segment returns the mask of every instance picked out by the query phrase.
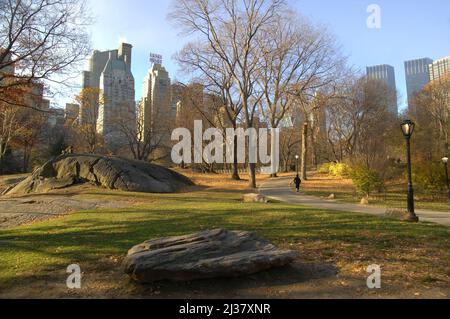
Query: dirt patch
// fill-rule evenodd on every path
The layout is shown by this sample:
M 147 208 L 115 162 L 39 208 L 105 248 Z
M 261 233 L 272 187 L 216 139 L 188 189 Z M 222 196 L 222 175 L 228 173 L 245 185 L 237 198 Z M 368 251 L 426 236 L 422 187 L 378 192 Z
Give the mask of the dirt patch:
M 89 185 L 81 185 L 62 190 L 56 190 L 46 194 L 30 195 L 15 197 L 4 196 L 0 198 L 0 229 L 5 228 L 10 228 L 33 223 L 59 217 L 69 213 L 102 209 L 117 209 L 131 207 L 137 203 L 135 199 L 124 197 L 111 198 L 105 199 L 91 198 L 85 195 L 98 190 L 94 187 Z M 104 193 L 113 192 L 104 190 Z
M 413 287 L 400 280 L 393 281 L 389 279 L 384 281 L 382 289 L 371 290 L 366 287 L 367 274 L 363 271 L 353 273 L 339 270 L 336 265 L 322 261 L 318 262 L 299 259 L 290 266 L 279 268 L 249 276 L 231 279 L 204 280 L 180 283 L 167 282 L 167 281 L 143 285 L 134 283 L 122 270 L 122 257 L 111 257 L 100 262 L 81 265 L 82 273 L 82 288 L 78 290 L 69 290 L 66 285 L 67 274 L 64 267 L 49 272 L 44 276 L 30 275 L 19 282 L 15 282 L 13 287 L 6 287 L 0 288 L 0 298 L 87 298 L 112 299 L 116 298 L 135 299 L 210 299 L 231 299 L 235 298 L 250 299 L 263 299 L 267 298 L 284 299 L 392 298 L 435 298 L 444 299 L 450 297 L 449 287 Z

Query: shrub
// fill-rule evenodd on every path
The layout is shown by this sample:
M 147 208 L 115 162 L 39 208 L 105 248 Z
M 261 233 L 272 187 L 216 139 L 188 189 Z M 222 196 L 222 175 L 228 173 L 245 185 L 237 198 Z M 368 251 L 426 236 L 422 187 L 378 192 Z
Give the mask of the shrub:
M 442 164 L 426 162 L 422 162 L 417 164 L 413 166 L 413 179 L 417 189 L 426 192 L 441 192 L 446 189 L 446 185 L 445 181 L 444 170 Z
M 348 165 L 343 163 L 326 163 L 321 165 L 317 173 L 324 174 L 338 178 L 341 178 L 348 177 L 350 172 L 350 169 Z
M 356 187 L 358 193 L 363 195 L 368 196 L 376 189 L 380 190 L 384 188 L 384 183 L 380 175 L 377 171 L 370 169 L 364 166 L 357 166 L 352 168 L 350 175 L 355 187 Z
M 323 164 L 319 167 L 318 172 L 320 174 L 329 174 L 330 170 L 330 166 L 334 163 L 325 163 Z

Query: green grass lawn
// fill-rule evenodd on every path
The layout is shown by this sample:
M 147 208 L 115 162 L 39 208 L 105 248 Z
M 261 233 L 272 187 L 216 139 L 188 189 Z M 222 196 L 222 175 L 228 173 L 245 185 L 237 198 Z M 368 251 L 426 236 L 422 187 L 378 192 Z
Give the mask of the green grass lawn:
M 422 280 L 447 281 L 450 274 L 450 228 L 427 223 L 411 224 L 359 214 L 322 211 L 280 203 L 258 204 L 245 204 L 240 201 L 241 195 L 236 192 L 203 190 L 197 192 L 166 195 L 112 193 L 85 195 L 106 198 L 110 196 L 131 196 L 144 203 L 128 209 L 94 211 L 70 214 L 60 218 L 17 228 L 0 230 L 0 286 L 14 285 L 16 281 L 46 274 L 74 263 L 82 265 L 113 256 L 122 256 L 134 245 L 151 238 L 184 234 L 221 227 L 233 230 L 252 230 L 283 247 L 299 250 L 304 257 L 330 261 L 343 268 L 374 263 L 386 263 L 386 271 L 402 280 L 403 274 L 399 271 L 404 268 L 411 275 Z
M 350 203 L 360 203 L 362 195 L 357 193 L 350 179 L 341 179 L 319 174 L 311 175 L 309 180 L 302 187 L 304 192 L 308 195 L 323 197 L 327 197 L 331 194 L 335 194 L 338 201 Z M 397 183 L 391 184 L 387 185 L 386 192 L 379 193 L 374 191 L 370 197 L 370 205 L 380 206 L 390 208 L 406 208 L 407 202 L 406 185 Z M 422 193 L 419 189 L 415 189 L 415 205 L 417 209 L 430 210 L 446 212 L 450 212 L 450 204 L 448 203 L 447 194 L 444 192 L 434 195 Z
M 385 195 L 383 194 L 375 194 L 371 196 L 370 201 L 370 205 L 381 206 L 391 208 L 406 208 L 407 199 L 407 195 L 399 192 L 391 192 Z M 354 192 L 347 192 L 338 190 L 326 191 L 305 190 L 304 193 L 308 195 L 316 196 L 321 197 L 328 197 L 332 192 L 337 196 L 337 200 L 343 202 L 359 204 L 361 200 L 361 196 L 357 196 Z M 435 211 L 450 212 L 450 204 L 443 201 L 432 201 L 418 200 L 416 197 L 415 204 L 416 209 L 431 210 Z

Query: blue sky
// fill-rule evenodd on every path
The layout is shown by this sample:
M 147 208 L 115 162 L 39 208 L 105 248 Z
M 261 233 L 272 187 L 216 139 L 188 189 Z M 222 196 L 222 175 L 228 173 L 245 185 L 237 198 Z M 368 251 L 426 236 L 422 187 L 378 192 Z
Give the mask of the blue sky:
M 402 97 L 401 108 L 406 104 L 406 88 L 403 63 L 405 60 L 424 57 L 438 59 L 450 55 L 450 1 L 445 0 L 290 0 L 291 4 L 301 13 L 316 23 L 325 25 L 335 35 L 343 53 L 348 57 L 350 64 L 363 71 L 367 65 L 382 64 L 392 64 L 396 70 L 397 86 Z M 172 55 L 182 48 L 186 40 L 178 36 L 178 30 L 174 29 L 166 19 L 171 0 L 90 0 L 92 10 L 96 18 L 96 23 L 91 27 L 92 44 L 95 49 L 103 50 L 116 48 L 121 39 L 134 45 L 133 58 L 133 72 L 136 82 L 136 99 L 140 99 L 142 81 L 149 67 L 148 56 L 150 52 L 159 53 L 164 56 L 164 64 L 173 79 L 177 78 L 178 67 L 172 62 Z M 367 8 L 370 4 L 378 4 L 381 9 L 381 29 L 368 29 L 366 22 L 368 17 Z

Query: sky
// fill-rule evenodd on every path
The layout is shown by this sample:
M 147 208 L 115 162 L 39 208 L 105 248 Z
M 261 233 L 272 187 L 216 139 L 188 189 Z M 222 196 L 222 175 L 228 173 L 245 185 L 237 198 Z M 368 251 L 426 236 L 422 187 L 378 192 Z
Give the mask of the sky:
M 412 59 L 427 57 L 436 60 L 450 55 L 450 1 L 446 0 L 300 0 L 289 0 L 291 5 L 300 13 L 310 19 L 313 23 L 323 25 L 335 36 L 343 54 L 354 68 L 364 71 L 367 65 L 389 64 L 395 67 L 397 85 L 401 99 L 400 108 L 406 107 L 406 90 L 404 61 Z M 163 55 L 163 64 L 169 72 L 172 80 L 181 78 L 177 65 L 173 62 L 172 57 L 187 42 L 166 18 L 172 0 L 89 0 L 96 22 L 90 29 L 93 49 L 102 50 L 116 49 L 121 41 L 125 41 L 133 45 L 132 71 L 136 81 L 136 101 L 140 98 L 142 91 L 142 81 L 150 66 L 148 57 L 151 52 Z M 381 28 L 368 28 L 367 20 L 371 14 L 368 10 L 370 4 L 377 4 L 381 10 Z

